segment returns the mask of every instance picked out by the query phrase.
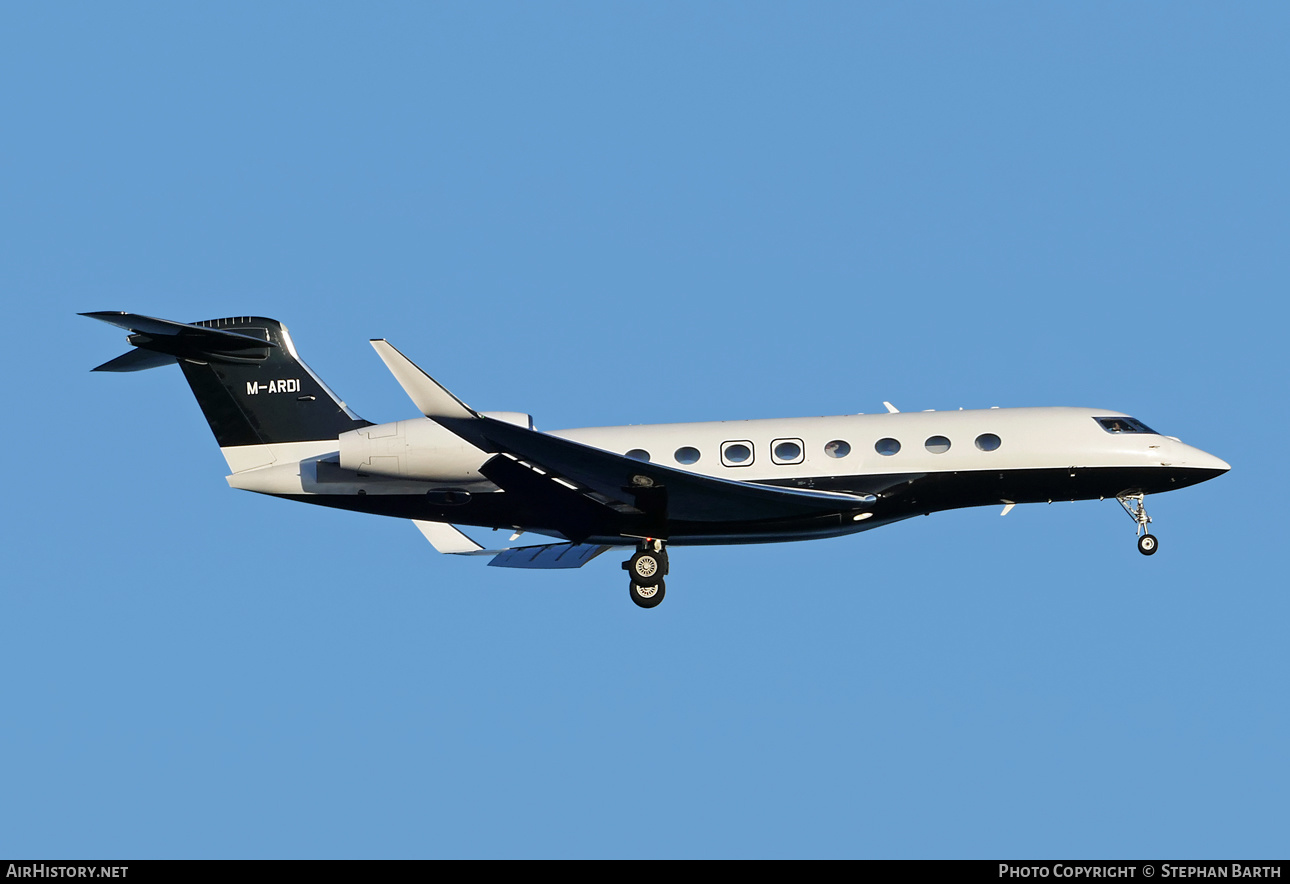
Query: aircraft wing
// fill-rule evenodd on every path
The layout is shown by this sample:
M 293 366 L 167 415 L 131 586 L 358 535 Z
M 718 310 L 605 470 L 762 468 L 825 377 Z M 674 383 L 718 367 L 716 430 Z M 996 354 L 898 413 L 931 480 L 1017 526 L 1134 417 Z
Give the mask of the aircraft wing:
M 577 569 L 612 547 L 594 544 L 557 543 L 489 550 L 485 549 L 451 524 L 422 520 L 411 520 L 438 552 L 457 555 L 492 556 L 489 566 L 529 569 Z
M 438 422 L 485 450 L 494 450 L 541 468 L 608 498 L 650 514 L 664 509 L 668 518 L 686 521 L 780 520 L 798 518 L 857 509 L 864 505 L 864 500 L 857 496 L 810 490 L 767 486 L 712 477 L 630 459 L 614 453 L 486 417 L 470 421 L 442 417 Z
M 579 568 L 602 553 L 614 548 L 608 545 L 561 543 L 521 547 L 501 551 L 489 561 L 489 566 L 530 569 L 572 569 Z
M 484 416 L 465 405 L 384 340 L 375 340 L 373 346 L 422 413 L 480 449 L 498 454 L 484 465 L 483 474 L 504 489 L 520 491 L 529 499 L 539 496 L 564 499 L 585 508 L 589 502 L 622 514 L 642 515 L 650 522 L 669 520 L 705 522 L 794 520 L 856 511 L 866 508 L 873 498 L 840 493 L 778 487 L 722 479 L 635 460 L 597 448 Z

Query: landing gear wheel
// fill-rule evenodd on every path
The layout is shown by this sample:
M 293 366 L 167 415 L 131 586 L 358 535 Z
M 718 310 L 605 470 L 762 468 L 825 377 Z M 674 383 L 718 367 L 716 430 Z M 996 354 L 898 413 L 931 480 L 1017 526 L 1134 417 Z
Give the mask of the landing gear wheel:
M 1149 526 L 1152 521 L 1145 509 L 1145 493 L 1139 492 L 1133 494 L 1123 493 L 1117 496 L 1117 500 L 1136 523 L 1138 536 L 1137 545 L 1140 553 L 1147 556 L 1155 554 L 1159 546 L 1158 539 L 1149 533 Z
M 641 608 L 653 608 L 663 601 L 665 594 L 665 584 L 661 576 L 655 585 L 643 586 L 633 581 L 630 585 L 630 595 L 633 602 Z
M 651 550 L 641 550 L 634 553 L 627 564 L 627 569 L 634 584 L 644 587 L 660 585 L 667 570 L 665 554 Z

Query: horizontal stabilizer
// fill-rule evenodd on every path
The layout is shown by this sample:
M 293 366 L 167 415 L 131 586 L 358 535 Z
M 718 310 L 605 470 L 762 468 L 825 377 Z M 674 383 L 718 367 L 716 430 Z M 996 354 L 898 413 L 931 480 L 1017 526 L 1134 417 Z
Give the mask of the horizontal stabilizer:
M 558 543 L 546 545 L 523 547 L 502 551 L 489 562 L 490 566 L 531 569 L 577 569 L 612 547 L 606 545 L 586 544 Z
M 264 338 L 201 325 L 183 323 L 119 311 L 102 311 L 79 314 L 122 328 L 144 338 L 130 341 L 140 347 L 179 354 L 211 352 L 218 353 L 277 347 L 276 342 Z
M 91 370 L 94 371 L 117 372 L 126 372 L 139 371 L 173 364 L 177 362 L 177 358 L 167 354 L 135 348 Z

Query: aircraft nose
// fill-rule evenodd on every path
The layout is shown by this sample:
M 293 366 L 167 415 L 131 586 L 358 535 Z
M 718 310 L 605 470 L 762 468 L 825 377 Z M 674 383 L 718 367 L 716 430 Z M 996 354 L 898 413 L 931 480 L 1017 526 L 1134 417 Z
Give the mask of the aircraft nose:
M 1190 467 L 1202 469 L 1213 472 L 1215 476 L 1229 471 L 1231 467 L 1228 463 L 1221 459 L 1200 449 L 1184 445 L 1184 455 L 1183 462 Z
M 1204 468 L 1225 472 L 1229 471 L 1231 467 L 1227 462 L 1211 454 L 1198 450 L 1199 458 L 1198 465 Z

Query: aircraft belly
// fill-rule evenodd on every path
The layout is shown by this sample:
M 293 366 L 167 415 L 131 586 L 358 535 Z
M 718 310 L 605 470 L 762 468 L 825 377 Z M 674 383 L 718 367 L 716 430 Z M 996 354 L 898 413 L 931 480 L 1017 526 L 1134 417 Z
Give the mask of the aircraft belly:
M 881 500 L 875 512 L 886 513 L 892 509 L 924 512 L 976 506 L 989 506 L 1005 500 L 1021 503 L 1045 502 L 1049 500 L 1080 500 L 1110 497 L 1126 492 L 1160 493 L 1196 484 L 1218 475 L 1223 471 L 1189 467 L 1157 466 L 1073 467 L 884 474 L 812 479 L 812 487 L 823 490 L 877 494 Z
M 917 515 L 975 506 L 994 506 L 1004 502 L 1022 503 L 1109 498 L 1124 493 L 1158 493 L 1202 482 L 1218 472 L 1198 468 L 1162 467 L 1086 467 L 829 477 L 813 480 L 816 489 L 877 494 L 877 501 L 836 514 L 814 515 L 790 520 L 700 521 L 670 520 L 664 524 L 648 524 L 606 508 L 598 520 L 587 509 L 573 514 L 557 512 L 537 499 L 507 492 L 472 494 L 465 503 L 450 506 L 433 503 L 425 494 L 276 494 L 284 498 L 367 513 L 488 528 L 513 528 L 588 543 L 621 544 L 643 536 L 661 537 L 676 545 L 776 542 L 841 536 L 879 527 Z

